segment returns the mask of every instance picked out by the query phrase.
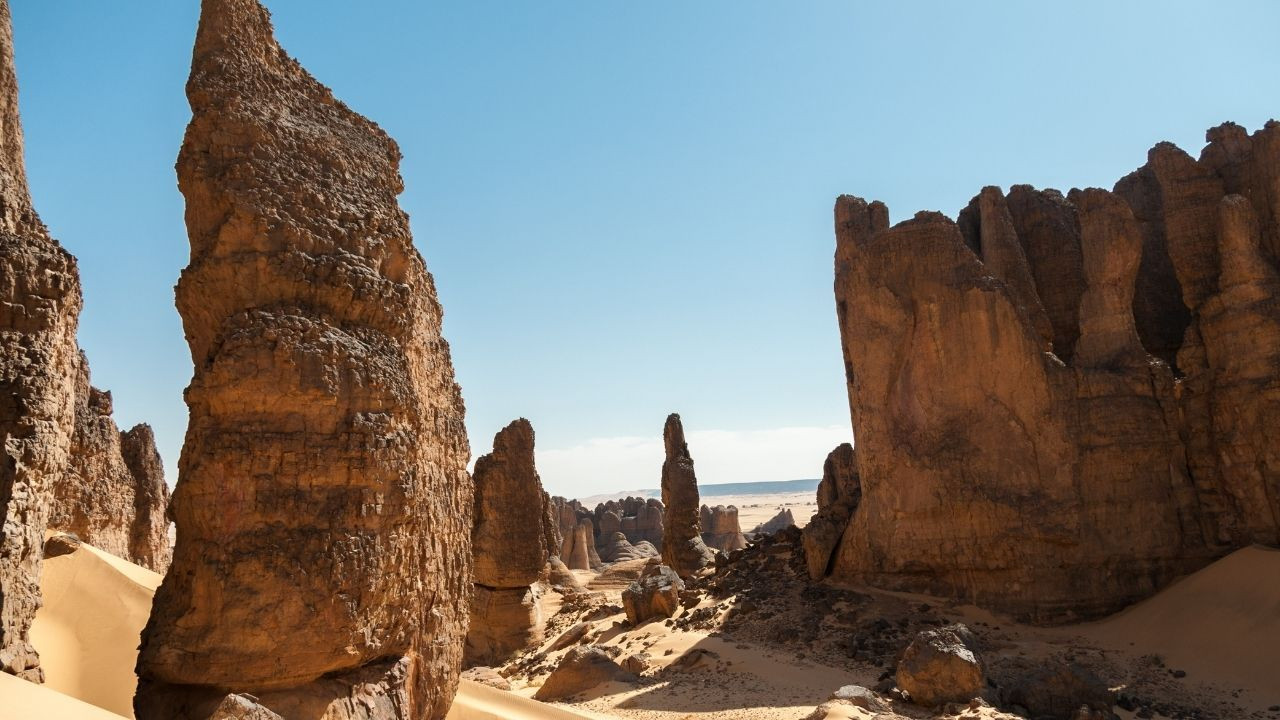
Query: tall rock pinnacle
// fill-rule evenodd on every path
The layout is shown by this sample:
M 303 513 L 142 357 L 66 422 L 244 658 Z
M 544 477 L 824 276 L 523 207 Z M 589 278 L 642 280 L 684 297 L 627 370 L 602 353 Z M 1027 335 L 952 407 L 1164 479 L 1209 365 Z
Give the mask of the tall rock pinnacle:
M 686 443 L 680 416 L 672 413 L 667 419 L 664 429 L 665 458 L 661 478 L 662 502 L 664 506 L 664 533 L 662 545 L 663 562 L 674 569 L 682 578 L 692 575 L 713 562 L 714 554 L 705 544 L 701 535 L 700 518 L 700 502 L 694 465 Z
M 8 0 L 0 0 L 0 670 L 36 681 L 43 679 L 36 654 L 29 641 L 29 628 L 40 603 L 39 582 L 44 534 L 49 516 L 52 489 L 66 468 L 75 420 L 74 390 L 79 353 L 75 338 L 82 301 L 76 262 L 49 234 L 33 208 L 27 186 Z
M 192 254 L 175 293 L 196 370 L 186 396 L 191 414 L 171 509 L 179 535 L 171 568 L 157 595 L 139 655 L 138 718 L 205 718 L 225 692 L 250 692 L 276 713 L 293 718 L 303 703 L 329 708 L 327 717 L 424 719 L 444 716 L 456 688 L 471 592 L 472 493 L 461 395 L 454 376 L 432 279 L 411 240 L 408 218 L 396 201 L 402 189 L 399 148 L 379 127 L 347 108 L 277 45 L 267 11 L 255 0 L 204 0 L 187 91 L 193 114 L 177 164 Z

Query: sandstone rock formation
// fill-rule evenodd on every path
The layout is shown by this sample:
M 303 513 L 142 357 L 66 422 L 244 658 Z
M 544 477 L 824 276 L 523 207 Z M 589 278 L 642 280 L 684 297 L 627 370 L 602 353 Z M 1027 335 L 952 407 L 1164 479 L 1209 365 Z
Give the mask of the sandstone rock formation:
M 930 707 L 949 702 L 966 702 L 981 695 L 986 685 L 983 665 L 971 647 L 973 640 L 972 634 L 964 625 L 951 625 L 942 628 L 920 632 L 906 648 L 897 666 L 895 678 L 898 687 L 907 693 L 912 702 L 921 706 Z
M 671 414 L 667 419 L 664 430 L 665 459 L 661 479 L 662 502 L 665 508 L 662 553 L 663 561 L 682 577 L 692 576 L 713 561 L 713 551 L 707 548 L 701 536 L 698 489 L 693 462 L 686 443 L 679 414 Z
M 811 579 L 818 580 L 830 573 L 834 553 L 849 522 L 861 499 L 861 486 L 857 468 L 855 452 L 851 444 L 845 442 L 833 450 L 828 456 L 824 464 L 823 476 L 817 491 L 818 511 L 803 529 L 806 565 Z
M 583 591 L 583 586 L 558 556 L 552 556 L 548 563 L 548 584 L 563 594 Z
M 1274 181 L 1280 165 L 1280 123 L 1272 122 L 1252 136 L 1231 123 L 1211 130 L 1199 161 L 1166 142 L 1153 148 L 1144 167 L 1117 183 L 1115 190 L 1040 191 L 1016 185 L 1007 196 L 987 187 L 954 223 L 935 212 L 890 227 L 885 206 L 845 196 L 837 202 L 836 296 L 849 385 L 861 498 L 843 530 L 838 515 L 805 531 L 813 539 L 810 572 L 887 587 L 959 597 L 1041 622 L 1107 613 L 1148 595 L 1172 579 L 1240 545 L 1280 542 L 1280 309 L 1280 194 Z M 832 537 L 840 538 L 828 566 L 821 559 Z
M 662 546 L 664 505 L 657 498 L 628 497 L 620 501 L 612 500 L 597 506 L 595 510 L 595 523 L 600 536 L 607 538 L 612 532 L 621 531 L 630 543 L 637 544 L 646 541 L 656 546 Z
M 702 505 L 699 512 L 702 531 L 701 535 L 706 547 L 727 552 L 740 549 L 746 546 L 746 540 L 741 531 L 738 516 L 738 508 L 732 505 L 728 506 L 719 505 L 712 507 Z
M 602 561 L 606 563 L 620 562 L 642 558 L 654 557 L 660 554 L 653 545 L 644 540 L 638 545 L 632 545 L 622 532 L 614 532 L 605 542 L 601 544 L 599 550 Z
M 466 665 L 499 665 L 524 648 L 541 643 L 545 624 L 538 601 L 539 590 L 536 584 L 548 564 L 550 534 L 546 528 L 545 494 L 535 467 L 534 432 L 528 420 L 520 418 L 495 435 L 492 452 L 477 459 L 474 469 L 475 503 L 472 537 L 475 591 L 473 598 L 464 661 Z
M 620 667 L 608 654 L 599 648 L 587 646 L 573 648 L 561 659 L 560 663 L 534 695 L 535 699 L 542 701 L 560 700 L 580 693 L 606 682 L 614 681 L 623 682 L 633 682 L 637 680 L 636 676 Z
M 680 598 L 679 593 L 685 589 L 684 583 L 672 568 L 655 562 L 647 566 L 639 578 L 623 590 L 621 597 L 628 621 L 634 626 L 655 617 L 671 617 L 679 607 Z
M 74 426 L 74 394 L 78 351 L 75 337 L 82 300 L 76 262 L 49 234 L 32 205 L 25 170 L 23 137 L 18 111 L 18 95 L 8 0 L 0 0 L 0 257 L 0 465 L 0 670 L 37 682 L 43 679 L 36 654 L 29 641 L 29 627 L 40 604 L 38 580 L 52 488 L 66 467 Z
M 758 525 L 746 534 L 752 538 L 762 535 L 770 535 L 786 528 L 793 527 L 796 525 L 793 513 L 790 508 L 784 508 L 771 518 L 763 523 Z
M 177 165 L 192 253 L 175 291 L 196 371 L 186 395 L 191 417 L 170 510 L 179 533 L 170 570 L 158 592 L 142 639 L 136 709 L 139 719 L 205 717 L 227 693 L 249 692 L 279 715 L 339 718 L 431 718 L 443 716 L 456 690 L 471 590 L 472 493 L 461 395 L 454 378 L 432 279 L 411 240 L 408 219 L 395 200 L 402 189 L 397 145 L 379 128 L 341 103 L 277 45 L 267 12 L 257 0 L 204 0 L 187 89 L 193 114 Z
M 127 433 L 120 433 L 112 417 L 112 395 L 91 386 L 87 359 L 82 352 L 78 362 L 75 391 L 75 424 L 67 467 L 54 483 L 48 526 L 52 529 L 75 534 L 80 539 L 105 551 L 163 574 L 170 556 L 167 517 L 168 489 L 163 477 L 163 468 L 149 427 L 141 425 Z

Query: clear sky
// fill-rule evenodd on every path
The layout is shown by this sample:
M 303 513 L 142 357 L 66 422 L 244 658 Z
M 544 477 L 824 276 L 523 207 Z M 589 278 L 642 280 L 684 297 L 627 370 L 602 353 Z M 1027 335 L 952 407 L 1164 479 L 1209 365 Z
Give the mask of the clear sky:
M 832 205 L 838 193 L 887 201 L 896 222 L 923 208 L 954 214 L 984 185 L 1107 186 L 1145 161 L 1146 148 L 1165 139 L 1198 154 L 1205 129 L 1230 118 L 1253 129 L 1280 112 L 1280 2 L 839 2 L 832 0 L 544 0 L 268 0 L 282 44 L 339 97 L 383 126 L 403 148 L 404 206 L 439 289 L 475 455 L 486 452 L 497 429 L 521 414 L 535 423 L 543 481 L 553 492 L 576 495 L 657 486 L 661 460 L 659 436 L 667 412 L 682 412 L 702 483 L 817 477 L 827 450 L 851 436 L 832 292 Z M 189 112 L 183 93 L 198 10 L 197 0 L 12 0 L 29 172 L 36 206 L 55 234 L 79 260 L 86 302 L 79 332 L 97 385 L 113 392 L 118 423 L 151 422 L 173 483 L 186 417 L 182 394 L 192 368 L 171 292 L 189 251 L 173 167 Z

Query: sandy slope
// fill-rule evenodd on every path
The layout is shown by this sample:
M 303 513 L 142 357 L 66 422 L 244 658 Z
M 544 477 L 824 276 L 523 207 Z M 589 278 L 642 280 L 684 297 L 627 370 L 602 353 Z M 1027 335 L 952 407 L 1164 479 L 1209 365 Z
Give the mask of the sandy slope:
M 608 716 L 543 703 L 509 692 L 493 688 L 463 679 L 453 706 L 445 720 L 531 720 L 535 719 L 558 720 L 605 720 Z
M 132 699 L 136 686 L 134 671 L 139 637 L 150 611 L 152 597 L 163 577 L 85 544 L 76 552 L 46 560 L 41 580 L 44 604 L 35 619 L 31 632 L 32 642 L 40 654 L 47 687 L 123 716 L 132 717 Z
M 120 716 L 53 690 L 45 686 L 33 684 L 4 673 L 0 673 L 0 720 L 122 720 Z

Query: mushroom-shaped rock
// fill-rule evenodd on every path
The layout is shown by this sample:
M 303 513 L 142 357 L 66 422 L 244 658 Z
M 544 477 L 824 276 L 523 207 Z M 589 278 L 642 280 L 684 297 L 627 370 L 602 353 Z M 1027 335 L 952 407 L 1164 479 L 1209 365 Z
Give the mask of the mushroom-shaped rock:
M 647 566 L 639 579 L 627 586 L 622 593 L 622 602 L 629 622 L 633 625 L 637 625 L 655 617 L 671 617 L 680 605 L 679 593 L 686 587 L 678 574 L 668 566 L 654 563 Z
M 534 698 L 541 701 L 559 700 L 573 696 L 607 682 L 636 682 L 638 678 L 617 664 L 605 651 L 593 646 L 579 646 L 568 651 L 548 678 L 535 694 Z
M 981 662 L 972 648 L 974 636 L 964 625 L 956 624 L 918 633 L 905 650 L 896 670 L 896 681 L 899 688 L 907 693 L 913 703 L 927 708 L 950 702 L 966 702 L 981 695 L 985 686 L 985 676 Z

